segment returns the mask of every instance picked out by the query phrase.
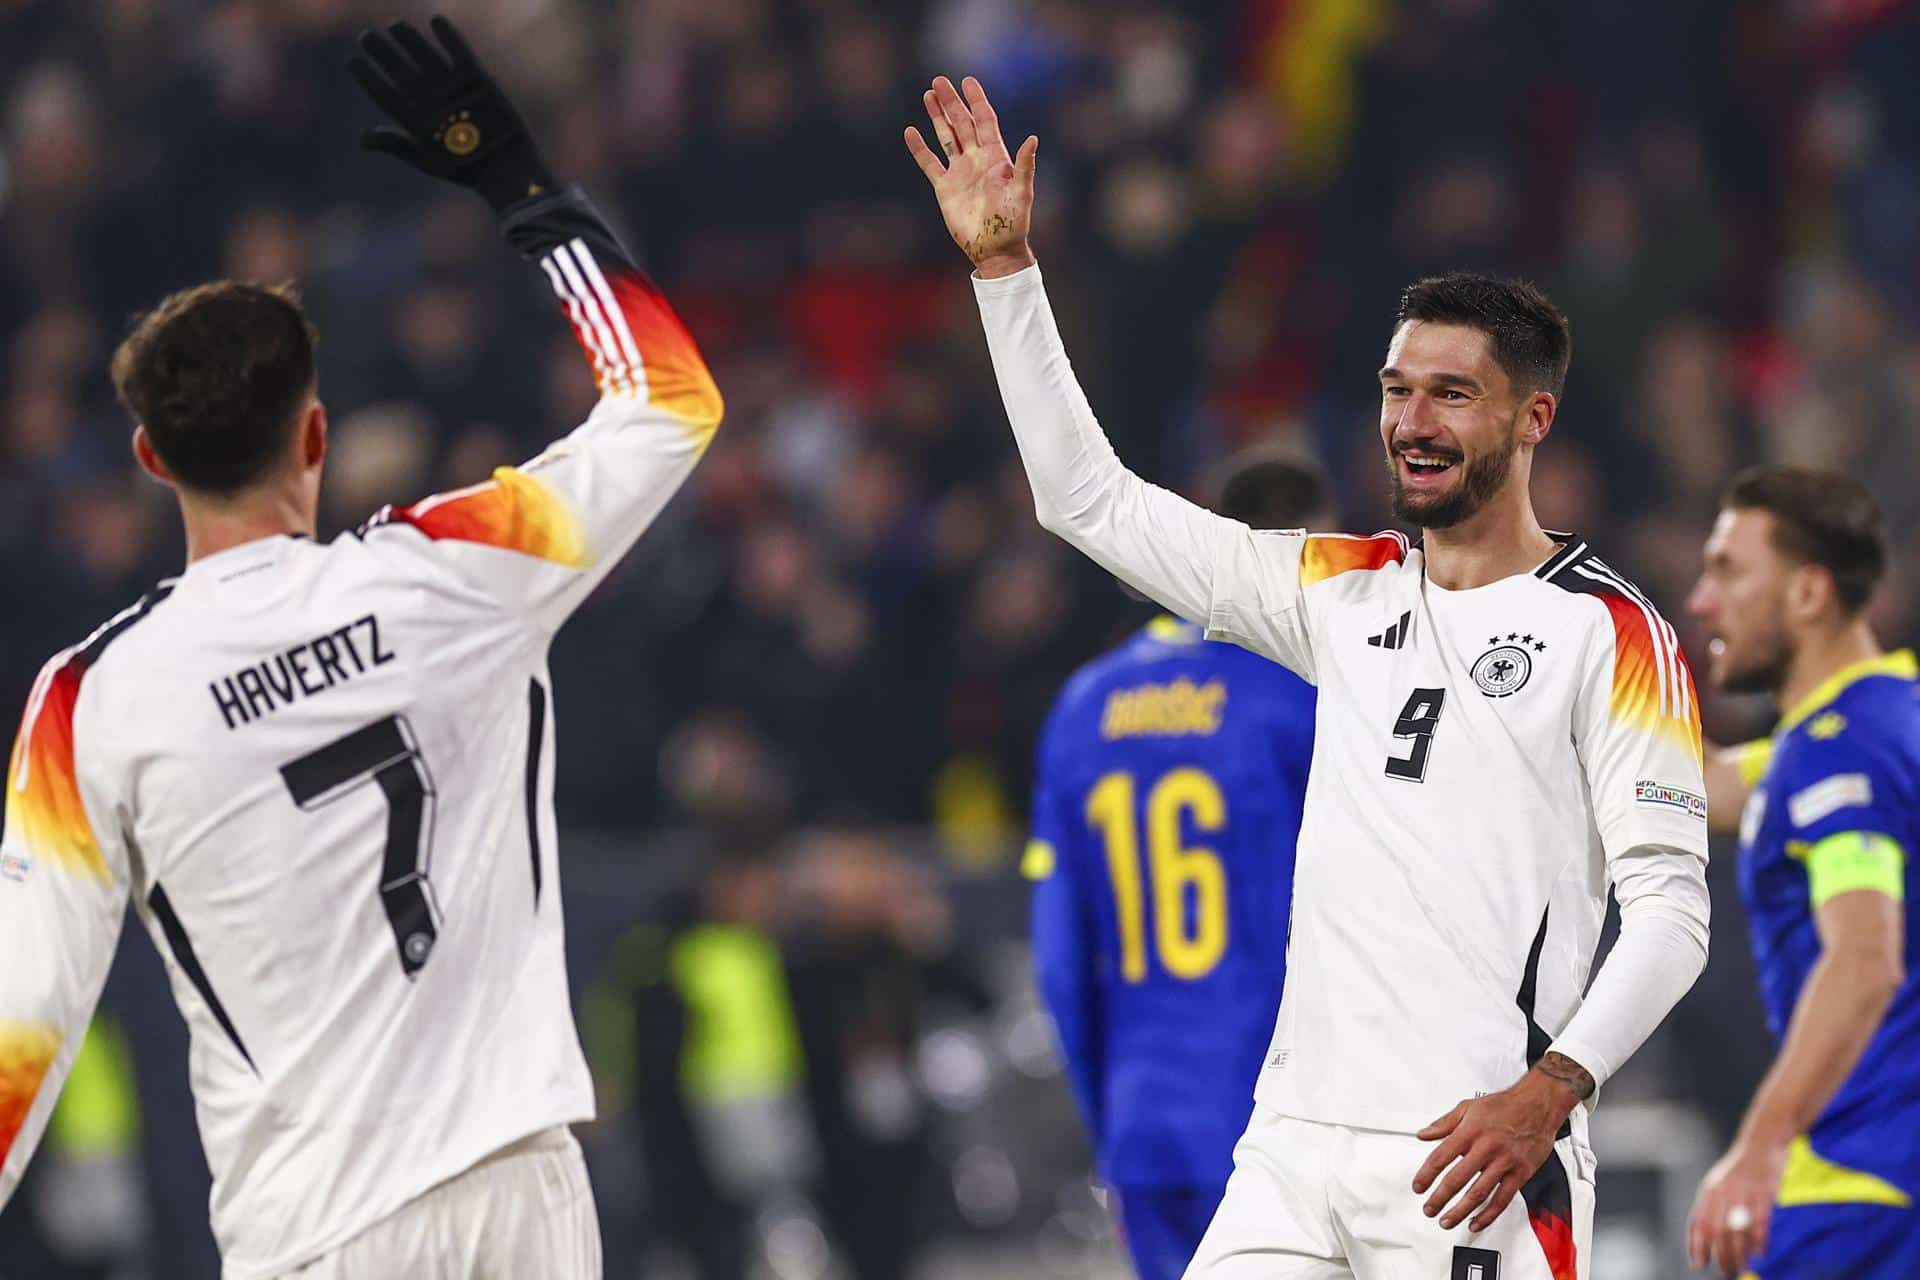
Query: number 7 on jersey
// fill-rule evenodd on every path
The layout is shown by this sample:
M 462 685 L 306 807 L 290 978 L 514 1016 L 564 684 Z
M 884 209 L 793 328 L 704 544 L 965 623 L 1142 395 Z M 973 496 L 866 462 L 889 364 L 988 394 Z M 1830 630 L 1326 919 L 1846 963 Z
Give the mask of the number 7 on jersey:
M 334 802 L 370 782 L 378 785 L 388 805 L 387 833 L 377 892 L 394 934 L 403 973 L 411 980 L 426 965 L 437 937 L 437 913 L 428 876 L 435 795 L 425 762 L 404 719 L 391 716 L 355 731 L 280 768 L 284 780 L 298 807 L 309 812 Z

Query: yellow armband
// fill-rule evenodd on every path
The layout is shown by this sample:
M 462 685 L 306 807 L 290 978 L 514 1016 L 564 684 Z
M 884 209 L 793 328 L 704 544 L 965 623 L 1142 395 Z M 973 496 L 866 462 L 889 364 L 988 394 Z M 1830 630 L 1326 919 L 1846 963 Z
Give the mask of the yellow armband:
M 1884 834 L 1854 831 L 1831 835 L 1814 844 L 1805 854 L 1812 904 L 1817 908 L 1838 894 L 1858 890 L 1870 890 L 1886 894 L 1899 901 L 1904 899 L 1904 851 L 1899 843 Z

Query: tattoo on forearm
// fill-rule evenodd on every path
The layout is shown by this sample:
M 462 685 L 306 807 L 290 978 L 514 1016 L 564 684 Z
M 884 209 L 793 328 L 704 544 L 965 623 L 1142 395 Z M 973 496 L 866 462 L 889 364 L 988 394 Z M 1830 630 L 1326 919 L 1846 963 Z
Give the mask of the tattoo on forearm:
M 1547 1052 L 1537 1064 L 1537 1069 L 1546 1075 L 1567 1084 L 1581 1101 L 1585 1101 L 1591 1098 L 1596 1088 L 1596 1083 L 1591 1073 L 1568 1057 L 1558 1052 Z

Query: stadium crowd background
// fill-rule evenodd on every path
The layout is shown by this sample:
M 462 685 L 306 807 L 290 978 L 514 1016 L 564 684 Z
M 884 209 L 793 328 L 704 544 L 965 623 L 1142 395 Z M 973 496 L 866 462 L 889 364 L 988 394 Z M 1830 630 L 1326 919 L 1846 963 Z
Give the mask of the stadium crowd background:
M 1022 891 L 1014 869 L 1032 743 L 1061 678 L 1146 615 L 1034 524 L 959 257 L 899 139 L 929 73 L 978 74 L 1013 136 L 1043 136 L 1037 249 L 1083 382 L 1123 457 L 1152 479 L 1199 494 L 1222 457 L 1253 445 L 1310 455 L 1332 476 L 1347 528 L 1385 526 L 1373 375 L 1397 288 L 1433 269 L 1491 266 L 1536 278 L 1572 316 L 1576 353 L 1560 420 L 1534 471 L 1542 520 L 1582 531 L 1660 603 L 1701 658 L 1682 606 L 1724 480 L 1761 458 L 1843 466 L 1873 487 L 1893 523 L 1897 571 L 1875 614 L 1884 640 L 1911 642 L 1920 623 L 1920 88 L 1920 17 L 1896 1 L 1189 0 L 445 0 L 529 113 L 555 170 L 581 181 L 633 240 L 702 343 L 729 404 L 726 423 L 686 492 L 556 643 L 560 813 L 610 884 L 626 872 L 652 886 L 621 942 L 575 978 L 591 1002 L 614 966 L 646 972 L 647 930 L 721 918 L 778 939 L 808 1070 L 834 1057 L 857 1084 L 874 1025 L 907 1062 L 938 999 L 843 998 L 857 984 L 953 995 L 963 1021 L 989 1022 L 1020 1002 L 1018 969 L 985 939 L 1017 936 Z M 542 279 L 503 249 L 479 201 L 440 191 L 354 143 L 372 116 L 341 67 L 356 30 L 420 11 L 402 0 L 0 0 L 0 599 L 0 706 L 19 708 L 38 665 L 179 567 L 183 552 L 166 493 L 136 477 L 104 367 L 131 314 L 176 287 L 219 274 L 299 285 L 321 329 L 322 392 L 335 428 L 322 536 L 352 527 L 381 504 L 471 482 L 576 424 L 594 391 Z M 1767 1059 L 1725 858 L 1714 869 L 1718 930 L 1710 973 L 1612 1096 L 1684 1100 L 1726 1133 Z M 147 1105 L 148 1234 L 193 1234 L 192 1163 L 189 1117 Z M 1729 741 L 1767 728 L 1764 706 L 1706 696 L 1708 733 Z M 602 1176 L 612 1257 L 638 1257 L 643 1234 Z M 865 1280 L 942 1234 L 929 1212 L 871 1261 Z M 137 1047 L 152 978 L 108 990 Z M 640 979 L 612 1022 L 649 1034 Z M 1071 1108 L 1055 1080 L 1044 1105 L 1070 1140 Z M 938 1143 L 908 1142 L 892 1171 L 918 1169 Z

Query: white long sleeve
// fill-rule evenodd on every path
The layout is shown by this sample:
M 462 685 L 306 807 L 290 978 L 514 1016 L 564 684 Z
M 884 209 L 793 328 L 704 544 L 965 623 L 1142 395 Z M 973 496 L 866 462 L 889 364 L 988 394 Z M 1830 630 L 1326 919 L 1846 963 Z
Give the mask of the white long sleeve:
M 1117 458 L 1074 374 L 1058 333 L 1037 264 L 1009 277 L 973 280 L 999 385 L 1031 485 L 1039 522 L 1139 590 L 1190 620 L 1204 624 L 1211 609 L 1214 527 L 1224 519 L 1143 480 Z
M 1550 1047 L 1586 1068 L 1601 1085 L 1634 1053 L 1686 993 L 1705 967 L 1708 951 L 1710 900 L 1703 859 L 1691 852 L 1644 845 L 1613 861 L 1614 888 L 1621 906 L 1621 932 L 1577 1012 Z
M 1123 465 L 1111 447 L 1072 371 L 1036 265 L 1008 277 L 973 282 L 1002 396 L 1033 493 L 1039 522 L 1123 581 L 1180 616 L 1207 627 L 1210 637 L 1229 639 L 1271 657 L 1313 679 L 1311 645 L 1301 596 L 1300 567 L 1304 536 L 1297 531 L 1254 531 L 1142 479 Z

